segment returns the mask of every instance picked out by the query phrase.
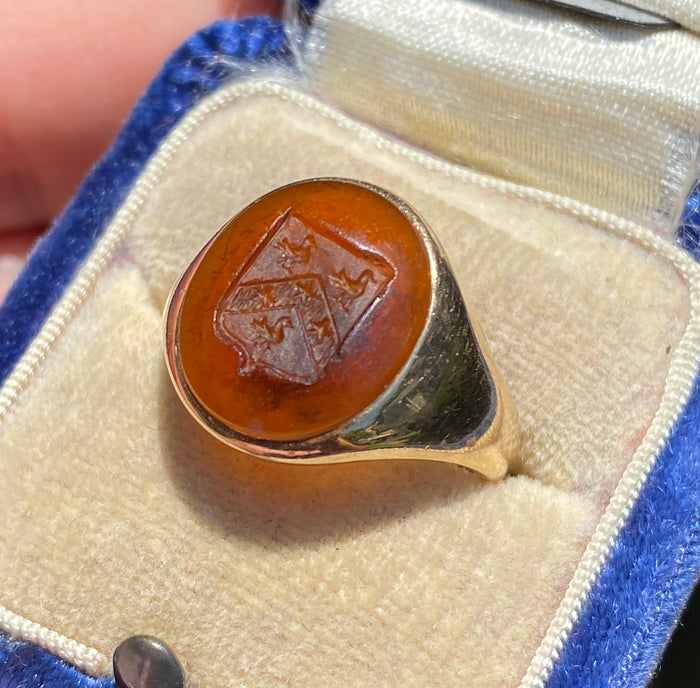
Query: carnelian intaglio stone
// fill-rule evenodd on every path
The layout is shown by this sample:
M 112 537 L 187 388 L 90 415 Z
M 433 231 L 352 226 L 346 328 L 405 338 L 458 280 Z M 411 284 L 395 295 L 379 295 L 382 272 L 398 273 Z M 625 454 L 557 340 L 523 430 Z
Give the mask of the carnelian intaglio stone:
M 425 325 L 430 304 L 431 285 L 428 253 L 409 220 L 394 204 L 376 192 L 352 182 L 332 180 L 310 180 L 278 189 L 254 202 L 226 224 L 197 258 L 192 272 L 183 278 L 184 292 L 175 336 L 185 385 L 206 411 L 240 434 L 260 440 L 288 441 L 312 438 L 340 426 L 368 407 L 390 384 L 410 356 Z

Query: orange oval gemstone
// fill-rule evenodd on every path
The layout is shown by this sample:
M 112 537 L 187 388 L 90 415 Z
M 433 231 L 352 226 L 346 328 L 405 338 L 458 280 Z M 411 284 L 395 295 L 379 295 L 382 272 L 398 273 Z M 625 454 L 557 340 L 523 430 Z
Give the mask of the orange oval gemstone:
M 175 336 L 184 386 L 210 414 L 240 434 L 262 440 L 290 441 L 316 437 L 350 420 L 372 403 L 393 380 L 410 355 L 426 323 L 431 298 L 429 258 L 422 241 L 404 214 L 391 202 L 374 191 L 352 182 L 336 180 L 309 180 L 278 189 L 256 201 L 230 220 L 204 248 L 180 282 L 179 314 Z

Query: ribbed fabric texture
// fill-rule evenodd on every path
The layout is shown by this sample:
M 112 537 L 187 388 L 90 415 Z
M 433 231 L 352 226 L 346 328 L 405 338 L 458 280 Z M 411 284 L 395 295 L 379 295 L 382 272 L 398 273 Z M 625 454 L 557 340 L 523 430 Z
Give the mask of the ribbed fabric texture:
M 113 146 L 82 185 L 73 200 L 56 221 L 52 229 L 37 245 L 30 256 L 27 264 L 0 307 L 0 381 L 5 379 L 43 322 L 121 202 L 146 161 L 172 126 L 200 99 L 227 81 L 245 72 L 246 66 L 267 59 L 284 59 L 287 53 L 284 31 L 280 22 L 268 17 L 257 17 L 234 22 L 222 20 L 195 34 L 173 54 L 136 106 L 129 120 Z
M 565 11 L 539 2 L 460 0 L 409 0 L 391 5 L 379 0 L 327 0 L 320 8 L 310 39 L 309 70 L 321 95 L 359 119 L 370 122 L 439 155 L 493 175 L 578 200 L 655 229 L 668 237 L 675 231 L 683 203 L 694 176 L 700 138 L 700 83 L 697 78 L 700 61 L 700 39 L 685 30 L 654 31 Z

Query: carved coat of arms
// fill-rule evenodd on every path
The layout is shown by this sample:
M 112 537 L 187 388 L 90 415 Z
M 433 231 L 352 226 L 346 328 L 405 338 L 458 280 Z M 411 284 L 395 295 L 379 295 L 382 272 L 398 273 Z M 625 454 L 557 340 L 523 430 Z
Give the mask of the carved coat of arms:
M 310 385 L 322 378 L 329 363 L 339 354 L 344 342 L 366 312 L 381 296 L 394 276 L 394 269 L 383 257 L 359 248 L 326 228 L 310 228 L 288 210 L 271 228 L 240 275 L 228 289 L 218 305 L 215 321 L 216 336 L 224 343 L 235 346 L 241 354 L 240 374 L 249 374 L 258 369 L 283 380 Z

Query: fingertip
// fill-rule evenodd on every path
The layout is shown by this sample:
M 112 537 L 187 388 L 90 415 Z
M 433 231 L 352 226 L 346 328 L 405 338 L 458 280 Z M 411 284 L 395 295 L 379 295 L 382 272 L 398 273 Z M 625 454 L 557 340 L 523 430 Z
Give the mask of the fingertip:
M 264 0 L 160 0 L 145 4 L 140 0 L 122 0 L 118 3 L 96 3 L 92 0 L 71 0 L 62 4 L 49 0 L 37 0 L 31 3 L 0 3 L 0 63 L 13 66 L 4 76 L 0 120 L 0 229 L 16 229 L 48 221 L 59 212 L 91 165 L 100 157 L 118 131 L 128 112 L 166 59 L 191 33 L 222 17 L 279 12 L 281 2 Z

